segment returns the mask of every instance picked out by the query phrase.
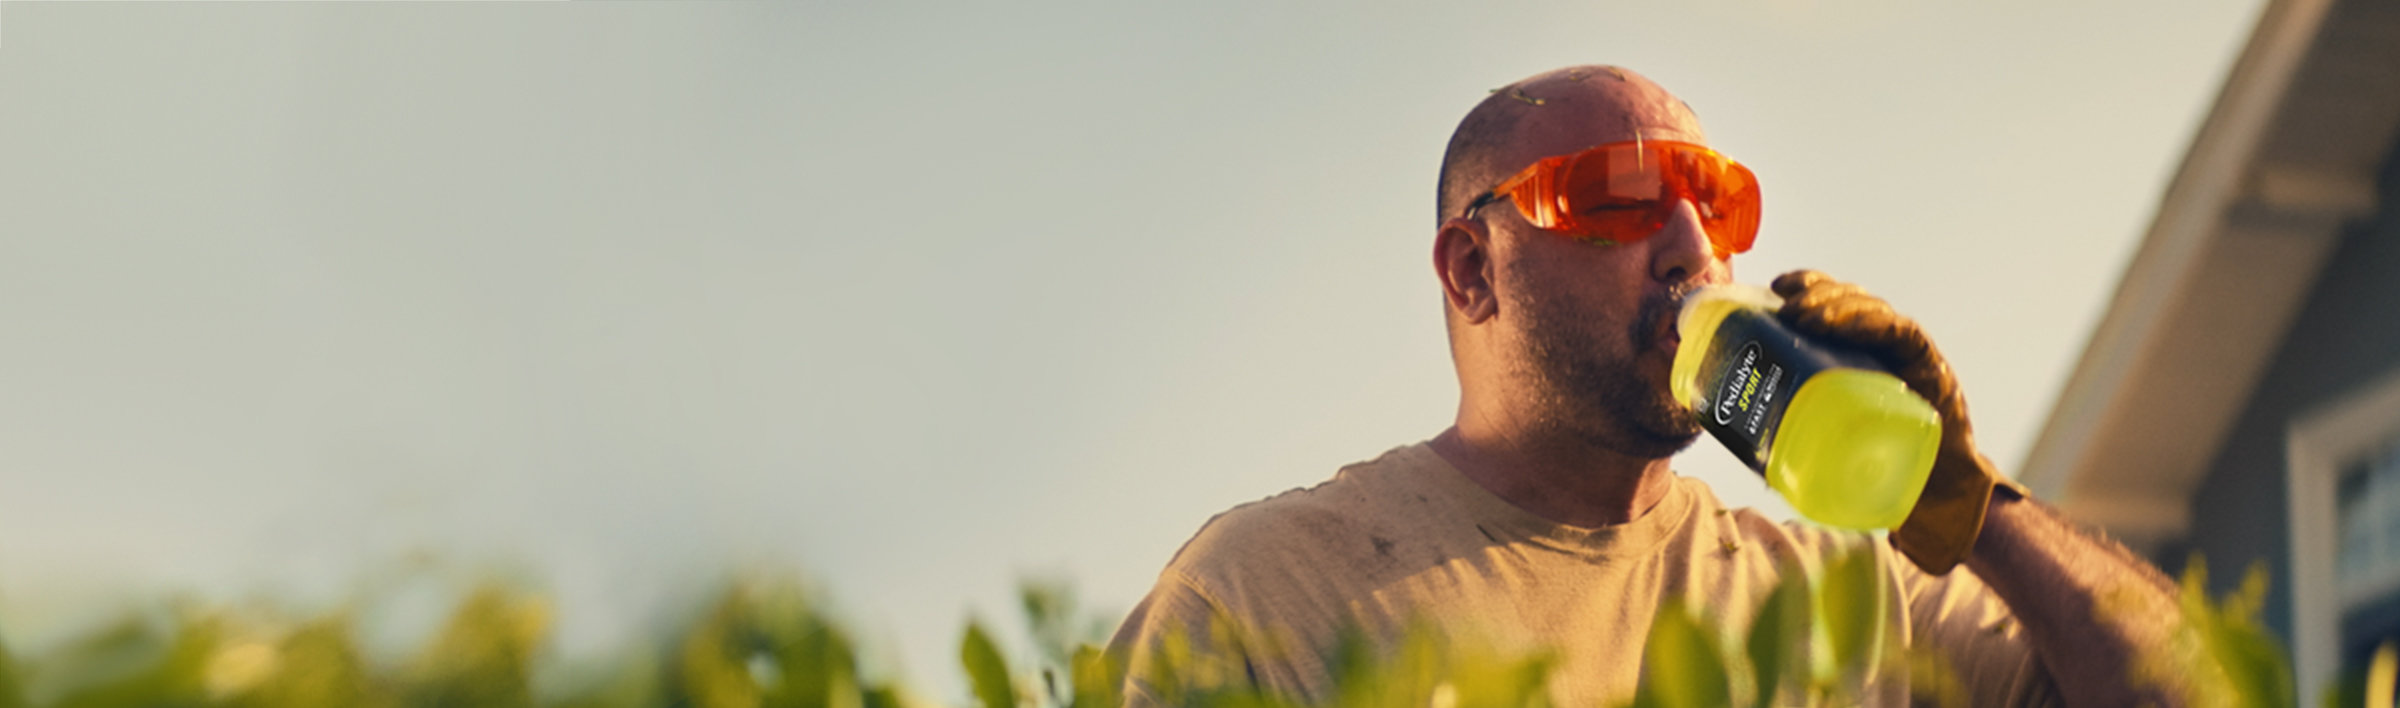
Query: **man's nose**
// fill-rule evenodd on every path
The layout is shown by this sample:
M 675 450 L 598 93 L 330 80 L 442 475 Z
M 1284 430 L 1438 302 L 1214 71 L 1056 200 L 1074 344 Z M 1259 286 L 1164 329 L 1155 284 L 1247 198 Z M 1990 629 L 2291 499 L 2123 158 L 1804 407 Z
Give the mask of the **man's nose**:
M 1699 219 L 1696 209 L 1689 200 L 1678 200 L 1659 232 L 1652 236 L 1651 269 L 1654 278 L 1666 283 L 1677 283 L 1705 278 L 1716 260 L 1714 248 Z

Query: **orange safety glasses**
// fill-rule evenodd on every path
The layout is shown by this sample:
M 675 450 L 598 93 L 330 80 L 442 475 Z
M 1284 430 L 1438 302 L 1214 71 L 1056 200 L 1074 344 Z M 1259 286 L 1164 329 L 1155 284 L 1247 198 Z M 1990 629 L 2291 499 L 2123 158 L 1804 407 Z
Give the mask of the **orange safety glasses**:
M 1719 258 L 1748 251 L 1754 241 L 1762 206 L 1756 178 L 1748 168 L 1704 146 L 1682 142 L 1638 140 L 1606 144 L 1576 153 L 1543 158 L 1470 203 L 1462 217 L 1472 219 L 1480 208 L 1508 196 L 1527 221 L 1540 228 L 1605 243 L 1633 243 L 1661 231 L 1679 201 L 1691 201 Z

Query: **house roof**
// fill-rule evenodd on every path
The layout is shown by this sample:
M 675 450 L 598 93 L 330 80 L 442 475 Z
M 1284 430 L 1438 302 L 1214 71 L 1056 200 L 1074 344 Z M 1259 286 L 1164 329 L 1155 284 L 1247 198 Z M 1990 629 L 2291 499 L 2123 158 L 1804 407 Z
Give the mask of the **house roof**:
M 2271 0 L 2157 210 L 2156 216 L 2018 477 L 2077 518 L 2099 524 L 2138 549 L 2180 537 L 2190 528 L 2190 500 L 2347 224 L 2378 212 L 2376 175 L 2400 128 L 2400 4 L 2367 0 Z

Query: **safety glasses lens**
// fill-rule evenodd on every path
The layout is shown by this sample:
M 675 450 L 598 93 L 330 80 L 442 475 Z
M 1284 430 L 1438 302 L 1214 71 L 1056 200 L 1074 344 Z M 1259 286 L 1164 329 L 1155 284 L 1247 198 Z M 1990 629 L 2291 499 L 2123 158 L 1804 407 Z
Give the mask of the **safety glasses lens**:
M 1726 254 L 1748 251 L 1758 226 L 1759 194 L 1754 177 L 1746 168 L 1706 148 L 1682 143 L 1654 141 L 1607 145 L 1581 153 L 1544 159 L 1505 187 L 1522 212 L 1535 225 L 1576 236 L 1619 243 L 1639 241 L 1662 229 L 1677 200 L 1691 200 L 1715 249 Z

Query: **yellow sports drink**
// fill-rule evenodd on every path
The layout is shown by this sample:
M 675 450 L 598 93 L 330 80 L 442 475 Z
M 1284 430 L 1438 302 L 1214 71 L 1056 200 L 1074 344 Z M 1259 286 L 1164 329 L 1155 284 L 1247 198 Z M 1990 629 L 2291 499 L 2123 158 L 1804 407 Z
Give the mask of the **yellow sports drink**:
M 1782 302 L 1763 287 L 1731 285 L 1704 288 L 1687 299 L 1678 323 L 1682 340 L 1672 368 L 1671 390 L 1705 428 L 1807 518 L 1826 525 L 1863 530 L 1896 528 L 1906 517 L 1924 488 L 1940 442 L 1940 419 L 1931 406 L 1867 357 L 1802 339 L 1775 319 Z

